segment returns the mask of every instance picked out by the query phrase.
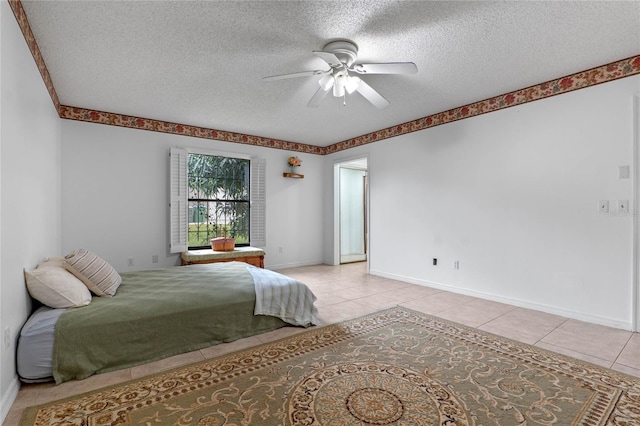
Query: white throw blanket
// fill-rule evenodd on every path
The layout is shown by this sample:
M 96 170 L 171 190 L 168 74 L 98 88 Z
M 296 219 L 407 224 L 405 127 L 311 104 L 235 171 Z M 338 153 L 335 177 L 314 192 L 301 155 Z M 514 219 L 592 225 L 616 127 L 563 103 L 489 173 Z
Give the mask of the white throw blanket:
M 275 316 L 290 324 L 306 327 L 317 324 L 317 309 L 314 305 L 316 297 L 305 284 L 279 273 L 249 265 L 247 268 L 251 274 L 255 285 L 256 299 L 254 314 Z

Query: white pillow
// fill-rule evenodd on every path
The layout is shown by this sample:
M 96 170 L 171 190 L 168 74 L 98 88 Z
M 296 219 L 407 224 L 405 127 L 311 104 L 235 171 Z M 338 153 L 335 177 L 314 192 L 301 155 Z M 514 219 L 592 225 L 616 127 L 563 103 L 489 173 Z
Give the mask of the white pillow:
M 88 305 L 91 301 L 91 294 L 88 289 L 83 283 L 64 268 L 50 266 L 36 269 L 32 271 L 25 271 L 25 278 L 28 290 L 31 296 L 45 305 L 54 308 L 80 307 Z
M 110 297 L 114 295 L 122 281 L 121 277 L 113 267 L 104 260 L 95 254 L 85 249 L 79 249 L 73 251 L 65 257 L 65 268 L 78 278 L 95 294 L 99 296 Z

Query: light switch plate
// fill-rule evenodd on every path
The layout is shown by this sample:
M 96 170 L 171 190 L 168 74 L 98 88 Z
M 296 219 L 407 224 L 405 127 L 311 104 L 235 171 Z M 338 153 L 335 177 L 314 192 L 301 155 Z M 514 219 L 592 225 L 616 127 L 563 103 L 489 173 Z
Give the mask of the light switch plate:
M 619 166 L 619 179 L 626 179 L 630 178 L 630 166 L 626 165 L 622 166 Z
M 10 329 L 9 327 L 5 327 L 3 331 L 3 350 L 7 350 L 10 348 L 11 344 L 11 334 Z

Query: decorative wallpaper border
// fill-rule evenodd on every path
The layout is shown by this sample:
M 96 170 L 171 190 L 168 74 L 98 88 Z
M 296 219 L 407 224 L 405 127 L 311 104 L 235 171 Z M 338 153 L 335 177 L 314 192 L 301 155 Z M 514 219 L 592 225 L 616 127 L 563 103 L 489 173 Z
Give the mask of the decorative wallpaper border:
M 12 10 L 25 39 L 37 66 L 46 87 L 53 102 L 54 106 L 59 114 L 60 103 L 47 68 L 26 16 L 21 0 L 8 0 L 10 6 Z
M 553 80 L 459 107 L 373 132 L 324 147 L 194 126 L 69 106 L 61 105 L 49 74 L 29 24 L 20 0 L 8 0 L 40 72 L 46 87 L 61 118 L 152 131 L 272 148 L 298 152 L 322 155 L 330 154 L 390 138 L 515 106 L 631 76 L 640 74 L 640 55 L 621 60 Z
M 324 154 L 324 147 L 292 142 L 213 129 L 132 116 L 61 105 L 59 109 L 59 113 L 61 118 L 94 123 L 138 129 L 207 139 L 251 145 L 320 155 Z
M 326 154 L 337 152 L 389 138 L 488 113 L 561 94 L 630 76 L 640 74 L 640 55 L 638 55 L 588 70 L 508 93 L 442 112 L 343 141 L 326 147 Z

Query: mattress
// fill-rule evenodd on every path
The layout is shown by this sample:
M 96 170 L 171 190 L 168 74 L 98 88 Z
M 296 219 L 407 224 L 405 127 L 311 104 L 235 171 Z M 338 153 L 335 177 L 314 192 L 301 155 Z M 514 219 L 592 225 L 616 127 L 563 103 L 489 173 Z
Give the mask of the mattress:
M 125 368 L 272 330 L 288 324 L 307 327 L 316 323 L 315 297 L 306 285 L 286 276 L 239 262 L 227 262 L 123 273 L 122 282 L 117 294 L 111 298 L 94 297 L 90 305 L 66 309 L 38 308 L 23 326 L 19 338 L 17 352 L 17 371 L 22 382 L 39 382 L 54 379 L 58 383 L 69 380 L 85 378 L 92 374 Z
M 24 382 L 36 382 L 52 380 L 52 358 L 54 342 L 55 325 L 60 315 L 66 311 L 66 309 L 55 309 L 43 306 L 35 311 L 22 328 L 19 338 L 19 342 L 17 350 L 17 371 L 20 378 Z

